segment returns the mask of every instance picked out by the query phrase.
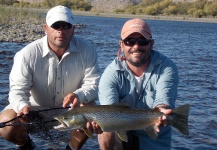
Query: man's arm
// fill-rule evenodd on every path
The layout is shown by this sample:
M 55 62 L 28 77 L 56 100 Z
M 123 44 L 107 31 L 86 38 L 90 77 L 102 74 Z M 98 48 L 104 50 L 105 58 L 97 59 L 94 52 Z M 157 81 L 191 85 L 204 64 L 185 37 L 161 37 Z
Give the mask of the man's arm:
M 97 53 L 94 48 L 91 44 L 87 42 L 81 43 L 80 44 L 78 40 L 78 49 L 80 49 L 81 50 L 80 55 L 82 61 L 81 61 L 84 71 L 84 73 L 79 75 L 84 77 L 83 78 L 80 87 L 76 90 L 72 92 L 75 93 L 79 99 L 80 102 L 83 103 L 87 103 L 93 100 L 96 100 L 98 96 L 98 87 L 100 76 L 100 70 L 97 59 Z
M 14 59 L 14 63 L 9 77 L 10 82 L 9 101 L 11 105 L 15 112 L 17 112 L 17 113 L 26 106 L 30 106 L 29 100 L 30 92 L 30 88 L 32 85 L 32 77 L 31 72 L 28 67 L 27 63 L 25 61 L 23 56 L 21 52 L 19 52 L 15 55 Z
M 168 108 L 168 107 L 173 109 L 174 107 L 175 109 L 175 102 L 177 97 L 178 85 L 179 80 L 178 71 L 176 65 L 171 61 L 169 60 L 162 64 L 161 72 L 159 74 L 159 78 L 156 85 L 156 91 L 155 99 L 153 104 L 153 108 L 159 106 Z

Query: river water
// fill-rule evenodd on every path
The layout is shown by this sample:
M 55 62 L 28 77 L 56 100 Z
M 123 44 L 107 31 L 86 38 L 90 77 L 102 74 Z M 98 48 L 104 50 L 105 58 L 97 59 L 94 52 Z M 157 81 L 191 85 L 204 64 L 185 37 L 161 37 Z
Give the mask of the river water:
M 212 150 L 217 149 L 217 59 L 217 24 L 213 23 L 200 23 L 192 22 L 172 21 L 150 20 L 146 20 L 149 25 L 150 25 L 155 41 L 154 49 L 159 51 L 170 57 L 178 66 L 180 78 L 178 98 L 176 104 L 178 106 L 188 103 L 191 104 L 191 107 L 189 119 L 189 125 L 190 135 L 188 136 L 183 135 L 174 129 L 173 132 L 172 145 L 172 149 L 189 150 L 195 149 L 196 150 Z M 75 16 L 75 22 L 86 25 L 86 27 L 79 30 L 75 33 L 84 38 L 96 46 L 98 54 L 100 69 L 101 67 L 101 73 L 109 63 L 116 57 L 116 53 L 119 47 L 118 42 L 120 38 L 121 27 L 128 18 L 112 18 L 87 16 Z M 14 54 L 28 43 L 6 43 L 2 42 L 0 45 L 0 110 L 2 110 L 6 104 L 9 88 L 8 76 L 12 66 Z M 59 144 L 52 144 L 42 138 L 36 137 L 33 134 L 32 137 L 38 148 L 44 150 L 51 149 L 64 149 L 66 144 L 63 142 L 59 142 Z M 99 149 L 96 138 L 95 136 L 94 140 L 88 140 L 82 149 L 86 150 Z M 0 138 L 0 149 L 16 149 L 16 147 Z

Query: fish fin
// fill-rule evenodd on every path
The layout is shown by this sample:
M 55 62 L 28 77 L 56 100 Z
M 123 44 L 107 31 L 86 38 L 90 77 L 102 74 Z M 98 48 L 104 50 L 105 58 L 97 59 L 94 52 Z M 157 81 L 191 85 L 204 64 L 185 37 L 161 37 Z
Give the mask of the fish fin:
M 93 139 L 93 133 L 87 129 L 85 128 L 83 128 L 83 130 L 87 136 L 91 139 Z
M 115 138 L 118 143 L 122 143 L 122 141 L 119 137 L 117 133 L 115 131 Z
M 158 137 L 158 133 L 155 131 L 159 128 L 158 127 L 157 125 L 153 125 L 145 129 L 146 132 L 149 136 L 151 138 L 154 140 L 156 140 Z
M 168 124 L 169 124 L 174 127 L 182 133 L 186 135 L 189 135 L 188 120 L 189 113 L 190 107 L 189 103 L 184 105 L 180 106 L 173 110 L 172 113 L 167 116 L 167 118 Z
M 121 143 L 120 139 L 121 140 L 125 142 L 128 142 L 128 138 L 127 133 L 126 131 L 116 131 L 116 136 L 117 134 L 116 138 L 116 142 L 117 140 L 120 144 Z M 117 136 L 118 136 L 118 137 L 117 138 Z

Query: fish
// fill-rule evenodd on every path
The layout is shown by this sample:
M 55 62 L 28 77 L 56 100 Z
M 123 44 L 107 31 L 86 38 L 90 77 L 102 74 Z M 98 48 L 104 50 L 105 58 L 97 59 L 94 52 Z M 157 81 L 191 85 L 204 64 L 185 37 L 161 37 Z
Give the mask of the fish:
M 172 112 L 168 115 L 163 114 L 158 108 L 148 110 L 146 109 L 139 109 L 131 108 L 123 104 L 118 105 L 101 105 L 76 107 L 76 108 L 68 110 L 68 111 L 55 116 L 54 117 L 60 124 L 52 128 L 60 131 L 77 130 L 83 130 L 89 138 L 93 138 L 93 133 L 86 129 L 86 123 L 94 121 L 98 124 L 103 132 L 115 132 L 117 142 L 118 141 L 123 141 L 127 142 L 127 131 L 134 130 L 145 130 L 148 135 L 155 141 L 158 137 L 156 130 L 159 127 L 155 124 L 159 122 L 159 117 L 165 116 L 168 124 L 175 128 L 183 134 L 185 135 L 189 135 L 188 119 L 189 115 L 190 105 L 186 104 L 178 107 L 172 110 Z

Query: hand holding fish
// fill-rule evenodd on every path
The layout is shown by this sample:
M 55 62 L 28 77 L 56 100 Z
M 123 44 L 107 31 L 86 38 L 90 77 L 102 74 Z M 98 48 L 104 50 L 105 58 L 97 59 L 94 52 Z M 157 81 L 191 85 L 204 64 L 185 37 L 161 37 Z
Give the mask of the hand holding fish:
M 87 122 L 87 125 L 86 126 L 89 131 L 95 134 L 99 134 L 103 133 L 102 129 L 100 127 L 96 122 L 92 121 L 93 122 Z
M 172 109 L 166 109 L 170 107 L 166 105 L 165 105 L 158 105 L 157 107 L 161 113 L 162 112 L 164 114 L 166 114 L 162 116 L 159 117 L 159 122 L 155 124 L 159 127 L 160 126 L 167 126 L 168 124 L 166 116 L 165 115 L 169 115 L 170 114 L 172 113 Z M 156 128 L 156 132 L 160 132 L 159 128 Z
M 74 93 L 71 93 L 67 94 L 64 98 L 63 103 L 62 107 L 63 105 L 64 108 L 71 104 L 71 108 L 75 108 L 75 107 L 80 105 L 79 99 L 77 95 Z

